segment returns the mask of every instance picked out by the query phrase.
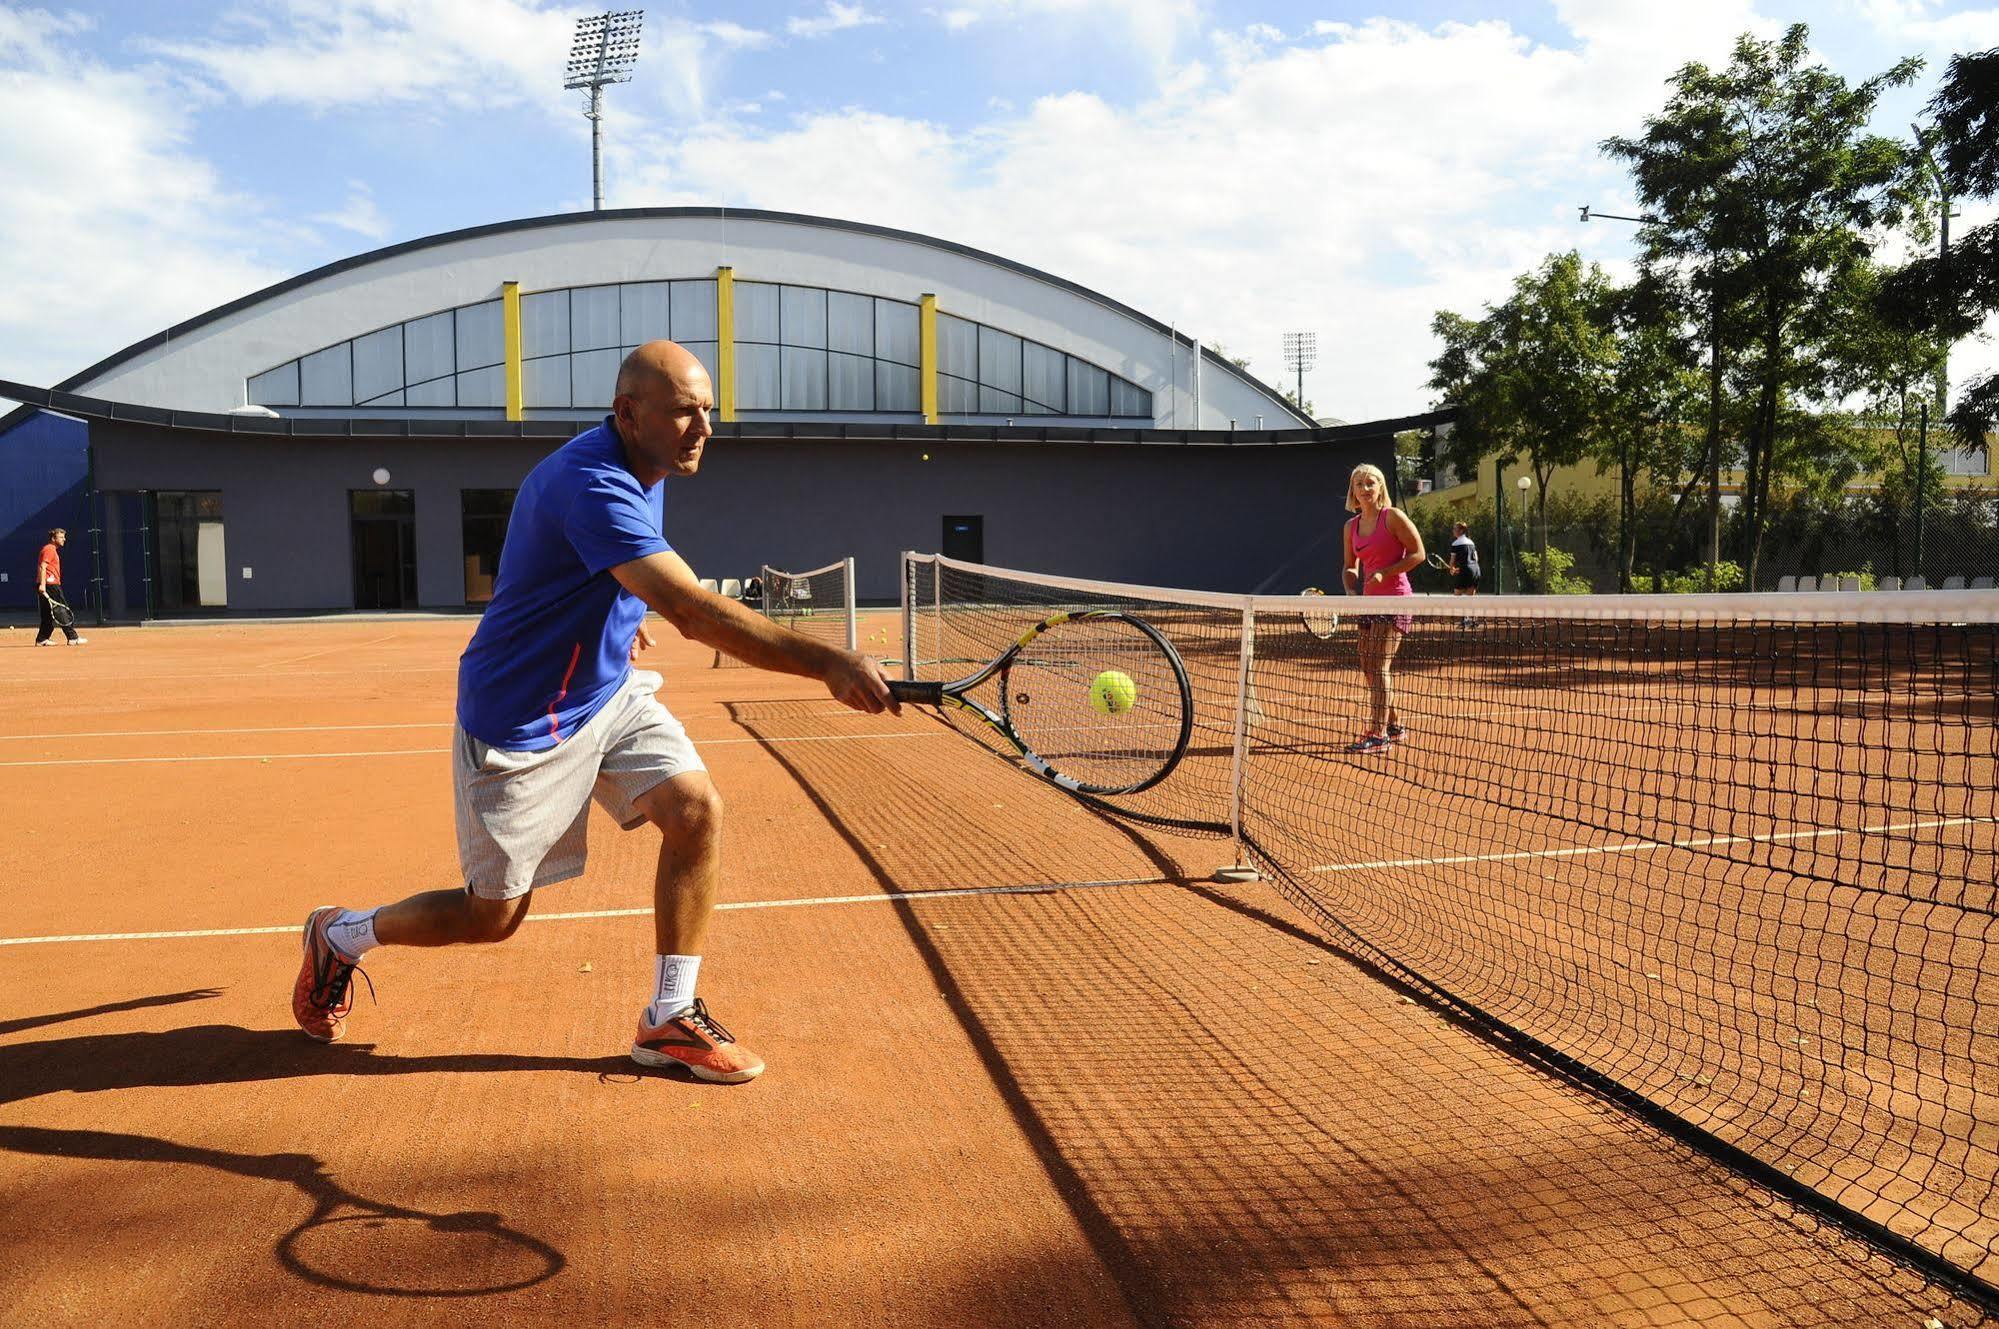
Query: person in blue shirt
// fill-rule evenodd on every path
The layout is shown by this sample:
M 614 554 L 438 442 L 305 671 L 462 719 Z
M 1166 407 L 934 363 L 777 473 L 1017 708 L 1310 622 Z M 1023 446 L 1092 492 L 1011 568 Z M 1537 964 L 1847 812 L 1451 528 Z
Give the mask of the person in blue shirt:
M 683 727 L 657 698 L 661 677 L 632 667 L 638 650 L 653 643 L 642 622 L 650 608 L 685 636 L 757 667 L 819 679 L 837 701 L 862 712 L 899 711 L 876 661 L 782 628 L 735 602 L 705 589 L 665 536 L 665 481 L 695 476 L 711 431 L 712 387 L 700 360 L 674 342 L 656 341 L 637 348 L 621 366 L 611 415 L 537 464 L 517 494 L 489 606 L 460 660 L 453 781 L 463 889 L 429 891 L 368 911 L 322 905 L 307 919 L 292 1011 L 306 1035 L 328 1043 L 344 1036 L 357 964 L 374 947 L 502 942 L 527 918 L 533 891 L 583 871 L 589 802 L 594 797 L 627 831 L 650 821 L 662 834 L 654 891 L 655 988 L 640 1014 L 630 1055 L 643 1065 L 683 1068 L 703 1080 L 738 1084 L 761 1073 L 764 1064 L 711 1016 L 694 990 L 716 894 L 722 801 Z

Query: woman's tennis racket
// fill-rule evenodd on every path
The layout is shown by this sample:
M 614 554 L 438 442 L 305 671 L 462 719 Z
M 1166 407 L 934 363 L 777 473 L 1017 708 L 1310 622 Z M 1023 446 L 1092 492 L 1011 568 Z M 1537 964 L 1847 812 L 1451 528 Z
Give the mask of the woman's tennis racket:
M 1302 620 L 1307 631 L 1321 640 L 1330 639 L 1334 634 L 1338 625 L 1338 616 L 1336 612 L 1311 610 L 1302 614 Z M 1323 596 L 1327 593 L 1317 587 L 1306 587 L 1300 594 L 1308 596 Z
M 1140 792 L 1162 781 L 1183 758 L 1190 740 L 1193 709 L 1189 678 L 1178 652 L 1154 627 L 1131 615 L 1112 610 L 1058 612 L 1041 621 L 999 656 L 968 675 L 951 682 L 889 681 L 890 690 L 901 702 L 961 709 L 983 721 L 1018 751 L 1029 770 L 1072 793 L 1118 795 Z M 990 681 L 996 686 L 997 709 L 966 694 Z

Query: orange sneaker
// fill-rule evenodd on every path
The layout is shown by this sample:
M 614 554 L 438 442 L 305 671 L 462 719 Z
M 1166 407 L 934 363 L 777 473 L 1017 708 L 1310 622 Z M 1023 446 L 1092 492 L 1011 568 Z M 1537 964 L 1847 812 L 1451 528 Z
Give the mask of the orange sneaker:
M 303 931 L 303 959 L 295 984 L 292 1002 L 296 1022 L 309 1037 L 322 1042 L 338 1041 L 344 1034 L 346 1018 L 353 1003 L 352 979 L 358 967 L 343 956 L 326 940 L 325 925 L 342 912 L 338 906 L 322 906 L 310 912 Z
M 648 1025 L 643 1011 L 631 1051 L 632 1060 L 647 1067 L 683 1067 L 701 1080 L 718 1083 L 742 1083 L 754 1078 L 764 1071 L 764 1062 L 737 1042 L 732 1035 L 709 1015 L 703 1002 L 697 998 L 692 1005 L 657 1026 Z

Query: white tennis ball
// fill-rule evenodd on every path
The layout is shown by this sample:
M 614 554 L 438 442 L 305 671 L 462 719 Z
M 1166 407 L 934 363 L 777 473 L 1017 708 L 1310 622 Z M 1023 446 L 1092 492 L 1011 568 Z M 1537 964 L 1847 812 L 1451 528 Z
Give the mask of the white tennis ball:
M 1130 710 L 1136 700 L 1136 689 L 1133 680 L 1125 673 L 1115 670 L 1105 670 L 1097 675 L 1091 686 L 1090 697 L 1092 706 L 1102 714 L 1118 714 Z

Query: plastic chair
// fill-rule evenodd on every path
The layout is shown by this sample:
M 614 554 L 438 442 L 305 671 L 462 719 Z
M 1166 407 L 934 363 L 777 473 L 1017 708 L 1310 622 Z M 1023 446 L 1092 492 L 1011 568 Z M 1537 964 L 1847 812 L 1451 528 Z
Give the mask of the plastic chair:
M 723 579 L 720 584 L 719 593 L 727 598 L 740 599 L 742 594 L 742 583 L 740 579 L 732 577 Z
M 715 578 L 700 578 L 698 583 L 701 588 L 710 592 L 717 592 L 720 586 Z
M 1891 575 L 1878 578 L 1877 589 L 1883 591 L 1899 591 L 1902 587 L 1902 581 L 1900 577 Z
M 1776 588 L 1779 593 L 1790 592 L 1797 590 L 1797 576 L 1788 574 L 1780 577 Z
M 1962 575 L 1953 574 L 1945 578 L 1940 589 L 1947 590 L 1960 590 L 1966 588 L 1965 579 Z
M 1844 592 L 1859 592 L 1861 588 L 1861 578 L 1857 575 L 1838 578 L 1837 590 Z
M 1903 583 L 1903 590 L 1920 591 L 1928 589 L 1926 579 L 1920 574 L 1913 574 Z
M 1813 575 L 1802 575 L 1797 578 L 1796 590 L 1809 592 L 1818 590 L 1818 578 Z
M 1970 589 L 1994 589 L 1996 580 L 1990 576 L 1980 576 L 1972 579 L 1970 583 Z

